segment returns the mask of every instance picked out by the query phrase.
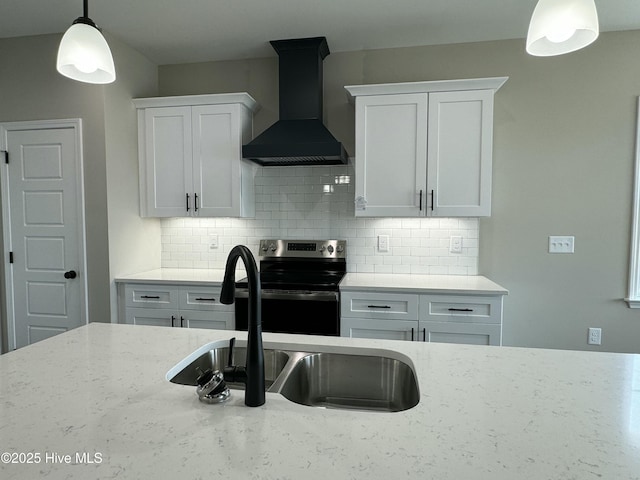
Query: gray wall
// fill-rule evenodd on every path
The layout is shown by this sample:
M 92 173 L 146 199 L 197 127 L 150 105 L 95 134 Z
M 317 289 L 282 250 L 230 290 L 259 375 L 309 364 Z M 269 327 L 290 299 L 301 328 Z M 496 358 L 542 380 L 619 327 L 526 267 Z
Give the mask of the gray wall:
M 161 265 L 160 257 L 161 245 L 160 220 L 153 218 L 141 218 L 139 214 L 139 188 L 137 142 L 137 114 L 131 98 L 155 96 L 157 92 L 157 66 L 140 54 L 117 40 L 109 37 L 108 41 L 113 54 L 118 80 L 104 89 L 107 187 L 108 193 L 108 221 L 111 322 L 117 322 L 117 293 L 114 278 L 125 275 L 157 268 Z
M 2 67 L 0 78 L 0 122 L 52 119 L 82 118 L 83 128 L 87 261 L 89 319 L 93 321 L 109 321 L 109 298 L 108 253 L 107 221 L 104 106 L 103 87 L 75 82 L 58 74 L 55 67 L 57 51 L 60 35 L 44 35 L 0 40 L 0 63 Z
M 496 96 L 495 119 L 493 216 L 480 221 L 480 272 L 511 291 L 505 299 L 504 344 L 518 346 L 640 352 L 640 312 L 628 309 L 622 299 L 627 293 L 634 154 L 636 99 L 640 92 L 640 64 L 634 60 L 640 47 L 640 31 L 604 33 L 596 43 L 582 51 L 556 58 L 533 58 L 524 53 L 524 40 L 518 40 L 330 54 L 325 61 L 325 122 L 353 155 L 354 151 L 354 110 L 346 101 L 343 85 L 498 76 L 511 77 Z M 163 66 L 159 68 L 160 95 L 173 95 L 248 91 L 263 107 L 254 120 L 257 134 L 277 119 L 277 62 L 274 58 Z M 572 255 L 551 255 L 547 253 L 548 235 L 576 235 L 576 253 Z M 603 327 L 602 347 L 586 346 L 587 327 Z
M 115 316 L 115 291 L 111 288 L 114 276 L 160 266 L 160 232 L 158 220 L 144 221 L 138 216 L 138 175 L 136 114 L 130 99 L 135 96 L 151 96 L 157 94 L 157 67 L 137 52 L 113 38 L 107 37 L 113 53 L 118 76 L 115 83 L 105 86 L 85 84 L 68 79 L 58 74 L 54 66 L 61 34 L 0 39 L 0 63 L 2 67 L 0 78 L 0 122 L 73 118 L 81 118 L 83 123 L 84 171 L 89 322 L 110 322 Z M 6 318 L 1 322 L 4 330 Z

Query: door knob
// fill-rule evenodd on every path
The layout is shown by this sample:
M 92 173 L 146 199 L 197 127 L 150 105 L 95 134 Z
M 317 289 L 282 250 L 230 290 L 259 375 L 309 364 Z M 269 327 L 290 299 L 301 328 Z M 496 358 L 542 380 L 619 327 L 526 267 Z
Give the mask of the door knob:
M 76 271 L 72 270 L 69 271 L 64 273 L 64 277 L 67 279 L 73 279 L 77 277 L 77 275 Z

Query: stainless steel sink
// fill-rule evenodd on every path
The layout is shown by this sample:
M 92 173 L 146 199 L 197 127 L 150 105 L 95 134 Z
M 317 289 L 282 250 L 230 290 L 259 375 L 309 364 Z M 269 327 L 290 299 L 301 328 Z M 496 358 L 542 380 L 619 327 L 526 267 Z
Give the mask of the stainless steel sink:
M 168 380 L 171 382 L 179 384 L 197 386 L 196 379 L 200 374 L 208 369 L 222 371 L 227 364 L 228 366 L 229 347 L 218 347 L 207 351 L 200 355 L 177 374 Z M 283 370 L 289 359 L 289 353 L 280 350 L 264 349 L 265 369 L 265 383 L 267 388 L 271 386 L 275 380 Z M 235 347 L 231 365 L 246 365 L 246 347 Z M 244 389 L 244 384 L 228 383 L 229 388 Z
M 268 392 L 279 393 L 292 402 L 314 407 L 389 412 L 396 412 L 409 409 L 417 405 L 420 397 L 418 383 L 410 360 L 397 352 L 345 347 L 313 346 L 314 350 L 326 351 L 302 351 L 312 346 L 265 344 L 265 385 Z M 229 348 L 226 342 L 217 342 L 202 347 L 171 369 L 165 376 L 170 382 L 183 385 L 197 386 L 196 378 L 207 369 L 222 370 L 228 363 Z M 246 346 L 235 346 L 232 365 L 244 365 L 246 360 Z M 243 384 L 227 383 L 230 389 L 244 389 Z
M 296 403 L 317 407 L 394 412 L 410 409 L 419 403 L 419 394 L 417 382 L 412 368 L 402 361 L 382 356 L 338 354 L 334 353 L 315 353 L 304 357 L 298 361 L 284 382 L 280 392 L 286 398 Z

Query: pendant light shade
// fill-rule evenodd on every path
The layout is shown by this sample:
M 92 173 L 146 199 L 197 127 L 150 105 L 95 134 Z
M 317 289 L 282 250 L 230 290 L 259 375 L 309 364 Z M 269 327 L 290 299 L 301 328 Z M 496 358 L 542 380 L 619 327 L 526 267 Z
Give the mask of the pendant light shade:
M 559 55 L 575 51 L 587 46 L 597 39 L 599 32 L 598 17 L 594 0 L 539 0 L 532 16 L 527 36 L 526 49 L 529 54 L 536 56 L 548 56 Z
M 93 21 L 88 18 L 87 5 L 88 0 L 84 0 L 84 16 L 80 17 L 74 21 L 72 26 L 67 30 L 62 39 L 58 50 L 57 61 L 57 69 L 60 74 L 72 79 L 83 82 L 97 84 L 105 84 L 113 82 L 116 77 L 114 64 L 111 52 L 106 41 Z

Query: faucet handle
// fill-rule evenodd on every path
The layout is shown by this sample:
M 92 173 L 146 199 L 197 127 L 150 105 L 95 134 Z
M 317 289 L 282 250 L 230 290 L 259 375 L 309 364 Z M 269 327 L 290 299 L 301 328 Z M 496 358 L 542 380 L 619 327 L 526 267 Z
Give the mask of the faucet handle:
M 229 342 L 229 351 L 227 363 L 227 366 L 233 366 L 234 349 L 236 338 L 232 337 Z

